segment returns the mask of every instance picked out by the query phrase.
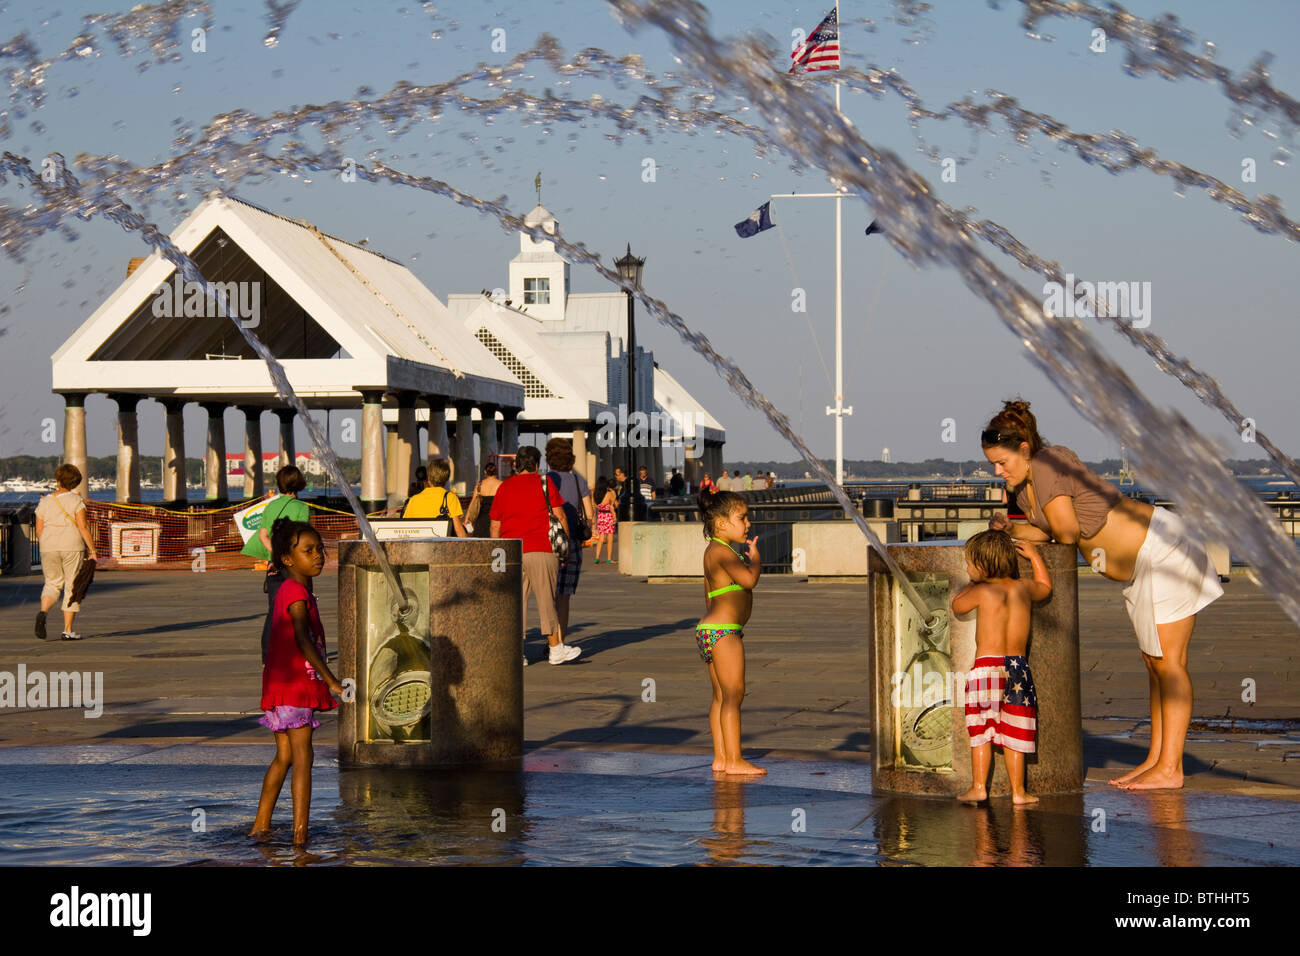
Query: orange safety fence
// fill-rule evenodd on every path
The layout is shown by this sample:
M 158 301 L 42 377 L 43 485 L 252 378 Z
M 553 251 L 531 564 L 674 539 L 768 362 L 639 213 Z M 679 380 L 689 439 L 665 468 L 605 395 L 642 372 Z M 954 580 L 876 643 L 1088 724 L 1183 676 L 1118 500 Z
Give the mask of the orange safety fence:
M 247 501 L 221 509 L 194 511 L 174 511 L 155 506 L 114 503 L 88 500 L 87 517 L 98 555 L 97 566 L 107 570 L 245 570 L 260 566 L 258 561 L 241 553 L 245 543 L 233 516 L 257 501 Z M 355 515 L 305 501 L 309 509 L 310 522 L 321 536 L 326 548 L 326 567 L 337 567 L 337 543 L 341 538 L 358 536 L 358 523 Z M 366 517 L 381 517 L 381 513 Z

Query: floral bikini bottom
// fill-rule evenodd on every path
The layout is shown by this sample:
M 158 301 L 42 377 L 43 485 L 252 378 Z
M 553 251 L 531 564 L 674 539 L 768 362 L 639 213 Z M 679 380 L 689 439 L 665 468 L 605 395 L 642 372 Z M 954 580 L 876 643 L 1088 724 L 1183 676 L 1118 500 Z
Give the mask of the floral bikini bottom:
M 699 624 L 696 630 L 696 639 L 700 654 L 705 663 L 712 663 L 713 659 L 712 651 L 718 640 L 725 635 L 732 634 L 743 639 L 742 625 L 736 624 Z

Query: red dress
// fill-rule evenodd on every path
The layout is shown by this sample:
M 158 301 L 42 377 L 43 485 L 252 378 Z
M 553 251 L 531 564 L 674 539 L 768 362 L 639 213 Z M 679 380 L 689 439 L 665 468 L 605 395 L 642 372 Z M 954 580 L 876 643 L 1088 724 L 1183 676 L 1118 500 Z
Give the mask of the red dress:
M 298 648 L 292 619 L 288 612 L 289 605 L 304 600 L 308 607 L 309 625 L 319 655 L 324 661 L 326 653 L 324 634 L 315 598 L 303 585 L 289 578 L 279 587 L 272 613 L 272 632 L 263 671 L 261 710 L 268 711 L 280 706 L 329 710 L 338 706 L 322 677 L 318 675 Z

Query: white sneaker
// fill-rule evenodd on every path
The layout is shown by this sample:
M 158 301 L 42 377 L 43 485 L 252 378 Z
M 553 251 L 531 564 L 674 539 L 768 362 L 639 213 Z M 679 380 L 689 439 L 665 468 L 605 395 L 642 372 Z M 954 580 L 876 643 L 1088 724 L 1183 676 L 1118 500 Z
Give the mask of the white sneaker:
M 522 664 L 525 668 L 529 665 L 529 661 L 525 653 L 522 657 Z
M 575 646 L 560 643 L 550 648 L 549 653 L 549 663 L 553 665 L 561 664 L 575 659 L 581 655 L 581 649 Z
M 62 640 L 67 641 L 78 641 L 82 639 L 82 636 L 76 632 L 66 631 L 62 633 Z

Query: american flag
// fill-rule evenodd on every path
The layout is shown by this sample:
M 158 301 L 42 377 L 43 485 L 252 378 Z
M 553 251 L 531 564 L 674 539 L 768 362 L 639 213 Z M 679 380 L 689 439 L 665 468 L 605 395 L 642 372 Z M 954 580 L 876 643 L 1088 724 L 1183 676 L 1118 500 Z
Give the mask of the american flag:
M 816 70 L 839 70 L 839 52 L 837 11 L 833 8 L 812 33 L 791 55 L 793 62 L 789 72 L 794 73 L 801 65 L 809 72 Z
M 1007 676 L 1001 707 L 998 742 L 1005 748 L 1033 754 L 1036 750 L 1036 729 L 1037 703 L 1034 682 L 1027 660 L 1024 656 L 1006 656 L 1005 661 Z

